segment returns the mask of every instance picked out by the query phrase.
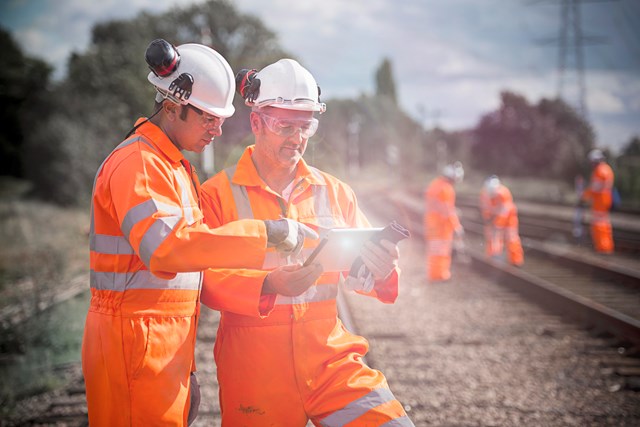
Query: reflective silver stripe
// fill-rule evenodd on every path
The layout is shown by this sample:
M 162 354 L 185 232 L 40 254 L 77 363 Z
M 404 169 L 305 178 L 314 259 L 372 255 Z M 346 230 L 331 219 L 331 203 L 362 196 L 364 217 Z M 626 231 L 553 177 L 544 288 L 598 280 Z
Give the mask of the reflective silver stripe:
M 115 236 L 98 234 L 90 235 L 90 250 L 101 254 L 118 255 L 132 255 L 136 253 L 124 236 Z
M 140 243 L 139 251 L 141 260 L 142 260 L 148 268 L 150 264 L 150 258 L 163 241 L 170 235 L 174 228 L 181 218 L 177 217 L 163 217 L 157 219 L 144 234 Z
M 326 185 L 313 185 L 312 189 L 313 189 L 314 204 L 315 216 L 319 227 L 328 229 L 336 226 L 335 220 L 332 214 L 331 205 L 328 195 L 328 190 Z M 309 167 L 309 169 L 314 176 L 324 184 L 326 184 L 326 181 L 320 171 L 313 167 Z
M 404 416 L 388 421 L 388 422 L 381 425 L 380 427 L 415 427 L 415 426 L 408 416 Z
M 190 197 L 191 184 L 185 180 L 185 176 L 181 175 L 181 170 L 174 170 L 174 175 L 180 187 L 181 203 L 184 218 L 189 226 L 195 222 L 194 211 Z
M 223 170 L 227 175 L 234 200 L 238 217 L 238 219 L 254 219 L 253 213 L 246 188 L 245 186 L 238 185 L 232 182 L 232 179 L 238 165 L 235 165 Z
M 131 289 L 169 289 L 192 290 L 198 290 L 200 285 L 201 277 L 201 273 L 197 272 L 179 273 L 172 279 L 168 280 L 157 277 L 147 270 L 142 270 L 135 272 L 122 273 L 106 272 L 96 272 L 92 270 L 90 273 L 90 287 L 99 290 L 109 290 L 121 292 Z
M 131 230 L 135 224 L 142 220 L 150 217 L 155 213 L 161 211 L 170 215 L 156 219 L 155 221 L 144 234 L 141 241 L 139 249 L 140 256 L 145 265 L 149 266 L 150 259 L 155 250 L 171 232 L 182 217 L 182 211 L 180 207 L 167 204 L 150 199 L 135 206 L 128 211 L 123 221 L 121 228 L 127 240 L 130 240 L 130 234 Z
M 390 390 L 386 388 L 379 388 L 372 391 L 366 395 L 350 403 L 343 408 L 320 420 L 322 426 L 327 427 L 341 427 L 357 419 L 371 409 L 387 402 L 395 400 L 394 396 Z
M 337 298 L 338 286 L 337 284 L 317 284 L 317 285 L 309 287 L 305 292 L 300 295 L 292 297 L 277 294 L 275 304 L 278 305 L 285 305 L 298 304 L 331 300 L 335 300 Z
M 452 240 L 427 240 L 427 254 L 432 255 L 447 256 L 451 254 L 452 244 Z

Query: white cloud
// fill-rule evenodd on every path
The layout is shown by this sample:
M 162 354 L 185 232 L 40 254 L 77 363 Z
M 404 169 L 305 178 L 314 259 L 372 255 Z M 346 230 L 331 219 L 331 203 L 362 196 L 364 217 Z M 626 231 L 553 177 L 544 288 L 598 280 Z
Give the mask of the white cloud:
M 497 107 L 501 90 L 509 89 L 524 95 L 531 102 L 555 96 L 557 47 L 541 47 L 535 40 L 557 35 L 560 7 L 556 4 L 530 4 L 522 1 L 508 2 L 501 0 L 447 0 L 426 2 L 422 0 L 324 0 L 320 2 L 280 0 L 235 0 L 231 3 L 242 12 L 255 15 L 277 34 L 283 47 L 297 57 L 314 75 L 323 89 L 324 98 L 358 96 L 361 92 L 373 92 L 375 71 L 384 57 L 391 59 L 401 104 L 409 114 L 416 116 L 419 103 L 434 117 L 438 109 L 440 124 L 452 129 L 473 126 L 481 115 Z M 190 0 L 105 0 L 94 2 L 81 0 L 16 0 L 0 3 L 0 22 L 12 30 L 25 50 L 54 64 L 60 76 L 70 51 L 84 51 L 88 44 L 91 28 L 96 22 L 129 18 L 144 10 L 154 13 L 161 13 L 176 5 L 185 6 L 195 2 Z M 584 28 L 596 28 L 599 34 L 612 37 L 606 50 L 586 50 L 588 106 L 598 133 L 613 141 L 628 140 L 624 135 L 640 134 L 640 83 L 639 62 L 629 60 L 633 57 L 618 35 L 631 29 L 610 26 L 622 11 L 634 11 L 633 0 L 621 0 L 605 7 L 583 6 Z M 10 23 L 6 17 L 15 17 L 17 9 L 30 13 Z M 625 75 L 620 70 L 623 65 L 627 67 Z M 601 72 L 592 71 L 595 64 Z

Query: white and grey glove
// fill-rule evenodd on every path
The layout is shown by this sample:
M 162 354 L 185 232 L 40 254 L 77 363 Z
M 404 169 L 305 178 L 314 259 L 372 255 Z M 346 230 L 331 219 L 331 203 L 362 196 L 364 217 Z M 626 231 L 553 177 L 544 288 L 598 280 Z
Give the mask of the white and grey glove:
M 318 239 L 319 235 L 311 228 L 299 222 L 286 218 L 278 220 L 265 220 L 268 242 L 268 247 L 275 247 L 278 251 L 290 254 L 298 254 L 301 250 L 303 246 L 305 238 Z
M 356 276 L 349 275 L 345 278 L 341 275 L 340 277 L 343 284 L 345 290 L 356 291 L 371 292 L 374 286 L 375 282 L 373 275 L 367 268 L 363 263 L 358 271 Z

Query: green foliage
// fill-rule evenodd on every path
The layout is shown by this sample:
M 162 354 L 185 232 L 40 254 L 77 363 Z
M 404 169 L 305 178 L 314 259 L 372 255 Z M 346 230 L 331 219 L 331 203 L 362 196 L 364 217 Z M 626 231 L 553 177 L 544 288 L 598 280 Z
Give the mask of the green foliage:
M 25 56 L 15 41 L 6 30 L 0 28 L 0 47 L 3 65 L 0 69 L 0 124 L 0 170 L 2 174 L 19 178 L 23 177 L 23 171 L 21 157 L 25 135 L 25 127 L 22 123 L 24 114 L 46 90 L 52 69 L 45 62 Z M 32 127 L 32 122 L 25 125 Z
M 619 190 L 621 197 L 623 206 L 638 208 L 640 207 L 640 137 L 634 136 L 623 149 L 621 154 L 616 160 L 614 164 L 615 180 L 615 185 Z
M 377 70 L 375 75 L 376 87 L 376 95 L 380 97 L 386 97 L 395 105 L 397 105 L 396 89 L 392 71 L 391 63 L 389 59 L 385 58 Z
M 498 110 L 483 116 L 474 131 L 475 143 L 473 150 L 474 165 L 485 172 L 516 176 L 541 176 L 569 181 L 582 172 L 581 166 L 585 164 L 586 153 L 593 147 L 594 136 L 590 125 L 576 114 L 574 110 L 561 100 L 541 100 L 538 105 L 532 105 L 522 96 L 509 92 L 502 92 L 501 97 L 501 105 Z
M 311 140 L 310 156 L 313 163 L 327 170 L 340 175 L 348 175 L 348 158 L 360 168 L 375 168 L 386 171 L 391 176 L 410 175 L 411 171 L 422 168 L 422 158 L 421 131 L 420 126 L 385 96 L 370 96 L 362 95 L 356 100 L 332 100 L 328 102 L 326 113 L 321 116 L 321 124 L 317 136 Z M 352 146 L 357 143 L 357 150 Z
M 41 100 L 33 112 L 43 110 L 53 112 L 39 117 L 38 127 L 28 126 L 23 128 L 26 142 L 21 150 L 27 167 L 26 175 L 34 184 L 34 193 L 39 197 L 63 205 L 80 204 L 90 196 L 94 175 L 101 162 L 122 140 L 139 116 L 149 116 L 152 112 L 155 91 L 146 78 L 149 71 L 144 59 L 145 49 L 154 38 L 164 38 L 176 45 L 191 42 L 210 44 L 229 61 L 233 69 L 246 68 L 260 68 L 286 55 L 278 46 L 275 35 L 254 17 L 239 14 L 229 1 L 211 0 L 203 3 L 157 15 L 142 13 L 133 19 L 100 23 L 93 28 L 91 42 L 86 52 L 72 54 L 68 63 L 68 76 L 52 90 L 48 98 Z M 248 131 L 248 109 L 238 104 L 239 116 L 226 122 L 224 136 L 216 140 L 222 156 L 231 149 L 223 142 L 241 140 Z

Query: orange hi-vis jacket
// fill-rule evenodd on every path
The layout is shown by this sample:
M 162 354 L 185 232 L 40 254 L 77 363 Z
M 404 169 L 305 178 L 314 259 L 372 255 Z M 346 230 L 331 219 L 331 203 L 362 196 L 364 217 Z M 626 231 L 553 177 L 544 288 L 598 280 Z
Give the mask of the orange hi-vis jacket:
M 199 185 L 194 171 L 178 149 L 158 127 L 145 121 L 131 137 L 120 144 L 107 158 L 98 170 L 94 184 L 90 237 L 90 283 L 92 296 L 83 339 L 82 364 L 86 387 L 90 426 L 185 426 L 188 413 L 190 371 L 195 368 L 193 358 L 202 271 L 210 267 L 261 267 L 268 241 L 263 221 L 243 221 L 212 229 L 205 225 L 198 201 Z
M 600 162 L 594 168 L 590 180 L 589 186 L 583 194 L 582 198 L 586 201 L 591 201 L 591 233 L 595 249 L 599 252 L 610 253 L 614 251 L 614 244 L 612 234 L 612 230 L 609 213 L 612 205 L 612 192 L 614 180 L 614 175 L 610 166 L 605 162 Z
M 592 209 L 595 211 L 609 211 L 612 204 L 612 192 L 614 181 L 614 175 L 610 166 L 605 162 L 600 162 L 594 168 L 591 175 L 589 186 L 585 191 L 583 195 L 583 199 L 592 202 Z
M 518 223 L 517 208 L 513 200 L 511 193 L 506 186 L 500 184 L 496 192 L 493 196 L 489 196 L 485 190 L 481 191 L 480 200 L 481 209 L 483 217 L 488 224 L 489 232 L 485 231 L 487 254 L 491 256 L 498 256 L 502 254 L 506 239 L 507 256 L 510 263 L 516 265 L 521 265 L 524 260 L 522 247 L 518 231 Z
M 202 297 L 203 304 L 222 312 L 214 353 L 217 366 L 223 426 L 305 426 L 308 419 L 321 426 L 377 426 L 381 425 L 412 426 L 402 406 L 393 396 L 382 373 L 366 366 L 361 360 L 369 348 L 366 339 L 348 332 L 337 317 L 338 273 L 325 273 L 304 293 L 295 297 L 276 295 L 261 296 L 262 285 L 268 269 L 288 263 L 272 252 L 267 257 L 263 270 L 208 270 L 205 274 Z M 369 223 L 358 207 L 355 195 L 349 187 L 335 178 L 306 164 L 303 160 L 299 162 L 290 197 L 285 199 L 270 189 L 259 176 L 251 159 L 253 147 L 248 147 L 237 165 L 225 170 L 203 184 L 203 208 L 206 220 L 213 227 L 243 218 L 277 219 L 282 216 L 294 219 L 316 228 L 349 227 L 370 227 Z M 386 303 L 394 303 L 398 292 L 398 269 L 387 280 L 377 282 L 370 295 Z M 302 259 L 313 248 L 304 248 Z
M 425 193 L 425 203 L 426 207 L 424 220 L 425 232 L 428 278 L 433 281 L 450 279 L 451 275 L 450 271 L 453 235 L 461 226 L 455 207 L 455 191 L 452 183 L 446 178 L 441 176 L 432 180 Z

